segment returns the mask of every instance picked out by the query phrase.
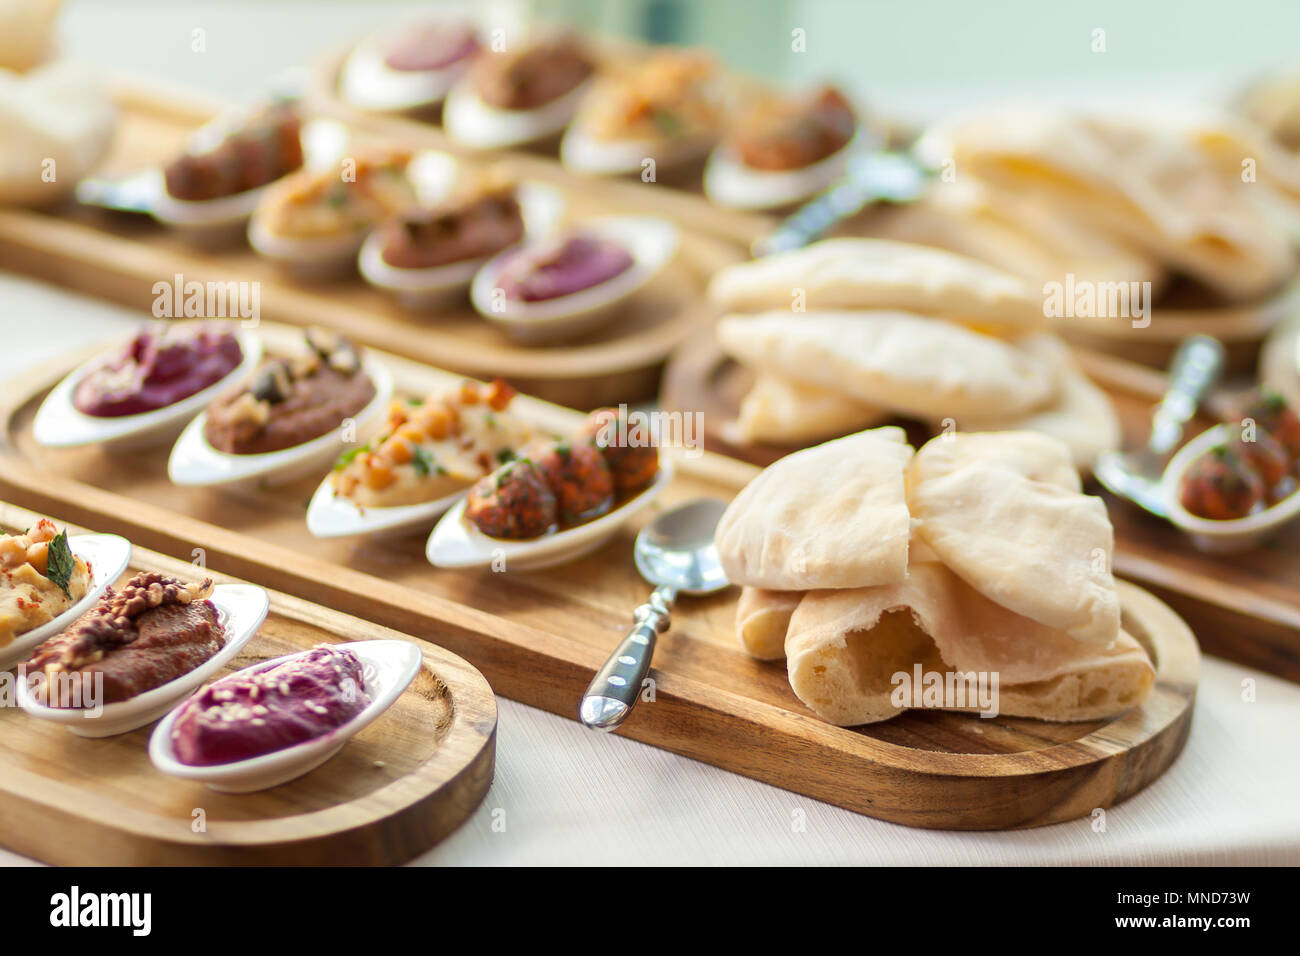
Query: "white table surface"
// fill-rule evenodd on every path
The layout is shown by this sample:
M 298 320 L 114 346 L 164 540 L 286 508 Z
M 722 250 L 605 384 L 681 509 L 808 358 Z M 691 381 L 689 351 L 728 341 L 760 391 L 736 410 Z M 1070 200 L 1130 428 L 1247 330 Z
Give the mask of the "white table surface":
M 653 864 L 1300 864 L 1300 687 L 1225 661 L 1206 659 L 1191 736 L 1176 765 L 1148 789 L 1108 812 L 1104 833 L 1084 819 L 1043 829 L 1002 833 L 955 833 L 915 830 L 866 818 L 629 740 L 590 734 L 574 722 L 501 699 L 496 779 L 482 807 L 443 844 L 418 860 L 425 864 L 578 864 L 635 862 Z M 292 3 L 173 4 L 81 1 L 70 3 L 63 26 L 64 48 L 114 67 L 162 76 L 231 96 L 247 95 L 273 70 L 346 38 L 378 17 L 377 7 Z M 68 346 L 119 334 L 142 317 L 127 311 L 0 271 L 0 388 L 4 379 Z M 189 31 L 198 24 L 210 31 L 206 59 L 187 52 Z M 1182 76 L 1157 62 L 1143 62 L 1125 69 L 1150 68 L 1152 77 Z M 30 862 L 0 850 L 0 864 Z M 1254 681 L 1254 701 L 1243 699 L 1245 681 Z M 1233 54 L 1221 49 L 1220 70 Z

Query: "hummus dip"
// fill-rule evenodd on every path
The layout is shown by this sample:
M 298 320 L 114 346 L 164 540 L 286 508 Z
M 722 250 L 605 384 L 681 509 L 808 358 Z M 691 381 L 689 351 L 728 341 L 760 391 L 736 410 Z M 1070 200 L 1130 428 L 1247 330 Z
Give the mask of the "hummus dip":
M 376 396 L 375 386 L 363 370 L 358 351 L 348 340 L 329 332 L 314 329 L 306 331 L 307 356 L 267 359 L 246 384 L 217 398 L 209 405 L 203 436 L 215 448 L 229 454 L 262 454 L 297 446 L 339 428 L 345 419 L 355 416 Z
M 70 608 L 88 592 L 90 581 L 89 569 L 85 561 L 72 554 L 68 546 L 66 533 L 60 533 L 51 521 L 42 518 L 35 528 L 21 534 L 0 536 L 0 647 L 8 646 L 15 638 L 47 623 Z
M 179 761 L 190 766 L 213 766 L 262 756 L 322 736 L 348 722 L 369 705 L 361 662 L 351 651 L 323 646 L 264 670 L 241 671 L 211 685 L 188 700 L 173 724 L 172 745 Z

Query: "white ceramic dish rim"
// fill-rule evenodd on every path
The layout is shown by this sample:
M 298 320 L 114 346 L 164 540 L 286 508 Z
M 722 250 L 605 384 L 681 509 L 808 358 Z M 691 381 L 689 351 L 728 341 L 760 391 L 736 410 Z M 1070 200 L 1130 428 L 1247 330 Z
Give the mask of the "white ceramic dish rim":
M 18 682 L 20 706 L 26 713 L 35 718 L 65 725 L 91 720 L 108 724 L 126 723 L 137 715 L 151 711 L 169 699 L 186 695 L 235 657 L 258 631 L 269 611 L 269 595 L 261 587 L 245 584 L 217 584 L 209 598 L 218 610 L 222 622 L 228 629 L 235 614 L 231 609 L 242 603 L 246 605 L 239 616 L 247 616 L 247 622 L 237 635 L 227 634 L 226 644 L 215 655 L 192 670 L 160 686 L 123 701 L 104 705 L 98 717 L 87 717 L 82 709 L 48 707 L 30 698 L 24 681 Z
M 19 663 L 44 641 L 63 631 L 94 604 L 129 565 L 132 553 L 132 545 L 126 538 L 110 534 L 69 535 L 69 546 L 73 553 L 89 563 L 90 581 L 86 594 L 65 611 L 44 624 L 16 636 L 10 644 L 0 648 L 0 670 Z
M 481 532 L 465 518 L 467 500 L 463 499 L 442 517 L 431 533 L 426 543 L 426 558 L 434 567 L 465 568 L 486 566 L 501 557 L 508 567 L 511 559 L 525 562 L 575 550 L 592 541 L 612 535 L 626 522 L 653 503 L 672 480 L 674 471 L 671 462 L 661 455 L 659 471 L 651 485 L 607 514 L 586 523 L 538 538 L 520 541 L 493 538 Z M 466 553 L 466 558 L 447 561 L 446 548 L 453 543 Z
M 572 171 L 582 174 L 616 176 L 640 172 L 646 159 L 653 158 L 658 169 L 670 168 L 686 163 L 707 152 L 714 144 L 712 139 L 691 138 L 677 142 L 670 139 L 601 141 L 590 136 L 579 122 L 569 127 L 561 142 L 560 151 L 561 163 Z
M 1185 444 L 1171 460 L 1162 479 L 1162 491 L 1171 522 L 1189 533 L 1213 538 L 1254 537 L 1279 527 L 1300 515 L 1300 490 L 1294 491 L 1284 499 L 1258 512 L 1236 519 L 1219 520 L 1200 517 L 1187 511 L 1179 499 L 1179 485 L 1183 476 L 1194 460 L 1214 446 L 1232 439 L 1231 428 L 1227 425 L 1218 425 L 1207 430 Z
M 571 123 L 583 99 L 594 84 L 594 75 L 561 96 L 533 109 L 513 110 L 494 107 L 483 101 L 473 86 L 470 77 L 463 78 L 450 89 L 444 106 L 443 123 L 448 135 L 465 146 L 482 149 L 505 148 L 526 144 L 558 133 Z
M 433 500 L 403 506 L 361 507 L 347 497 L 334 492 L 331 473 L 325 476 L 309 502 L 306 519 L 309 531 L 317 538 L 334 538 L 396 530 L 436 519 L 466 494 L 471 483 L 455 493 Z
M 384 62 L 385 46 L 400 36 L 400 31 L 390 30 L 369 37 L 361 42 L 347 55 L 338 77 L 339 95 L 351 105 L 365 109 L 402 111 L 432 106 L 444 100 L 452 88 L 468 69 L 475 55 L 469 55 L 438 69 L 413 71 L 395 70 Z M 465 18 L 448 15 L 444 19 L 455 22 Z
M 703 186 L 706 197 L 716 205 L 745 211 L 778 208 L 810 197 L 826 189 L 842 176 L 851 158 L 866 147 L 868 137 L 860 124 L 851 139 L 835 152 L 812 164 L 798 169 L 776 171 L 758 170 L 746 165 L 731 151 L 722 145 L 714 150 L 704 171 Z
M 375 229 L 367 238 L 360 252 L 358 267 L 361 274 L 369 283 L 384 290 L 397 293 L 451 291 L 469 286 L 477 273 L 493 256 L 464 260 L 430 268 L 410 269 L 392 266 L 382 259 L 383 230 Z M 524 242 L 536 241 L 554 232 L 563 213 L 564 202 L 563 195 L 558 189 L 539 183 L 525 182 L 519 185 L 520 204 L 525 226 Z M 518 248 L 518 244 L 507 248 Z
M 633 256 L 633 265 L 622 273 L 596 285 L 571 294 L 533 303 L 510 302 L 504 312 L 494 312 L 491 307 L 492 294 L 500 272 L 508 259 L 527 250 L 529 244 L 513 247 L 495 256 L 480 269 L 471 286 L 471 302 L 484 318 L 500 324 L 530 326 L 565 320 L 575 315 L 608 305 L 633 295 L 663 269 L 675 254 L 680 242 L 680 232 L 670 221 L 654 217 L 613 216 L 588 219 L 575 224 L 572 230 L 574 235 L 589 234 L 617 242 Z
M 207 783 L 219 783 L 224 780 L 271 772 L 310 760 L 345 743 L 384 713 L 396 702 L 418 674 L 423 662 L 423 655 L 418 646 L 411 642 L 398 640 L 374 640 L 329 644 L 330 649 L 349 649 L 364 663 L 377 656 L 373 651 L 389 654 L 399 667 L 398 678 L 373 692 L 368 684 L 364 690 L 372 696 L 371 703 L 348 721 L 320 736 L 255 757 L 223 764 L 198 766 L 182 763 L 175 755 L 171 734 L 175 721 L 192 696 L 181 702 L 159 722 L 152 733 L 149 744 L 150 759 L 158 770 L 167 775 Z M 309 654 L 314 647 L 250 666 L 214 682 L 213 686 L 240 674 L 259 672 Z M 410 656 L 409 662 L 397 659 L 398 653 Z
M 288 468 L 319 454 L 338 442 L 341 425 L 304 443 L 272 452 L 244 455 L 229 454 L 212 447 L 203 434 L 207 416 L 205 411 L 194 418 L 178 438 L 169 457 L 168 474 L 173 483 L 185 486 L 204 486 L 226 484 L 265 476 Z M 388 369 L 368 354 L 363 360 L 363 367 L 375 387 L 376 396 L 353 417 L 359 428 L 384 410 L 393 395 L 393 379 Z M 211 469 L 202 480 L 179 480 L 178 469 L 174 464 L 181 456 L 188 456 L 205 462 Z
M 72 402 L 75 389 L 86 375 L 105 362 L 127 344 L 129 338 L 107 347 L 105 351 L 75 369 L 55 386 L 42 403 L 33 422 L 33 438 L 45 447 L 63 448 L 117 441 L 189 420 L 226 388 L 251 373 L 261 360 L 263 346 L 260 338 L 248 329 L 238 327 L 231 330 L 236 335 L 243 357 L 237 367 L 213 384 L 169 406 L 133 415 L 106 417 L 89 416 L 79 411 Z M 194 324 L 218 324 L 220 320 L 196 319 L 191 322 L 175 323 L 173 327 Z

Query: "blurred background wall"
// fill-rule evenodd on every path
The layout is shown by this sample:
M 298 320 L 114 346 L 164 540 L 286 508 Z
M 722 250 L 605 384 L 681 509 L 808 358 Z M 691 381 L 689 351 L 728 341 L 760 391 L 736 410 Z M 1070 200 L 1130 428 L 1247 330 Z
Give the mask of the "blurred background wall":
M 530 6 L 545 16 L 606 33 L 709 46 L 733 67 L 775 79 L 839 77 L 866 99 L 899 114 L 924 119 L 971 103 L 1011 95 L 1038 94 L 1097 100 L 1140 94 L 1216 99 L 1231 95 L 1245 79 L 1273 66 L 1300 59 L 1300 0 L 779 0 L 539 0 Z M 306 64 L 376 26 L 420 15 L 442 4 L 401 0 L 68 0 L 61 24 L 65 49 L 117 69 L 155 75 L 236 98 L 256 94 L 277 67 Z M 491 16 L 513 17 L 530 4 L 483 0 L 473 5 Z M 791 31 L 805 30 L 807 52 L 791 51 Z M 205 51 L 191 50 L 195 29 L 204 30 Z M 1100 29 L 1105 50 L 1096 50 Z

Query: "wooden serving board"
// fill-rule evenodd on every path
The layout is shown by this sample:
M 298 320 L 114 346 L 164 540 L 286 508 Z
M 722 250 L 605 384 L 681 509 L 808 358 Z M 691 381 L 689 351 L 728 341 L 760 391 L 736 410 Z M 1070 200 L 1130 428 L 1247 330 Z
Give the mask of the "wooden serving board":
M 1200 553 L 1177 528 L 1110 494 L 1093 482 L 1089 490 L 1105 498 L 1116 535 L 1115 570 L 1159 595 L 1194 627 L 1202 647 L 1209 652 L 1300 683 L 1300 524 L 1289 526 L 1269 545 L 1229 557 Z M 720 425 L 734 418 L 740 401 L 752 382 L 752 374 L 720 352 L 711 333 L 704 330 L 673 356 L 665 373 L 662 405 L 667 410 L 701 412 L 705 448 L 765 466 L 796 449 L 787 446 L 731 444 L 718 435 Z M 1119 414 L 1125 447 L 1137 447 L 1147 442 L 1153 408 L 1166 391 L 1163 373 L 1111 356 L 1075 348 L 1075 355 L 1085 372 L 1108 392 Z M 1188 426 L 1189 437 L 1215 422 L 1203 416 Z M 907 425 L 915 442 L 929 438 L 922 426 Z M 1300 377 L 1294 376 L 1293 400 L 1300 406 Z M 1222 405 L 1223 395 L 1209 401 L 1212 409 Z
M 486 679 L 464 660 L 433 644 L 417 641 L 424 653 L 423 669 L 395 704 L 321 767 L 296 780 L 256 794 L 227 794 L 161 774 L 151 764 L 146 750 L 153 725 L 112 738 L 80 739 L 62 727 L 33 719 L 13 706 L 0 711 L 0 843 L 18 853 L 58 865 L 394 865 L 419 855 L 458 827 L 482 800 L 493 781 L 497 704 Z M 272 592 L 270 614 L 254 639 L 232 663 L 227 672 L 321 644 L 408 636 L 284 594 Z M 199 572 L 193 564 L 136 547 L 127 577 L 139 570 L 159 570 L 192 579 Z M 39 515 L 0 501 L 0 528 L 10 531 L 32 526 Z M 221 582 L 235 580 L 211 569 L 200 572 Z M 61 527 L 67 524 L 57 512 L 52 515 Z
M 42 210 L 0 209 L 0 267 L 139 309 L 142 317 L 152 315 L 155 282 L 171 283 L 178 273 L 187 281 L 258 282 L 261 318 L 295 325 L 328 325 L 366 344 L 480 378 L 504 377 L 521 390 L 580 409 L 653 397 L 665 358 L 700 324 L 709 322 L 713 313 L 702 292 L 715 270 L 742 257 L 739 249 L 726 242 L 683 230 L 678 256 L 625 307 L 613 323 L 571 343 L 548 346 L 519 346 L 476 314 L 466 301 L 432 314 L 410 312 L 359 278 L 312 283 L 296 279 L 243 245 L 207 250 L 145 217 L 111 213 L 69 202 Z M 123 84 L 117 94 L 122 113 L 114 148 L 99 170 L 105 176 L 130 173 L 175 156 L 193 130 L 221 112 L 222 106 L 209 100 Z M 645 211 L 644 204 L 626 204 L 561 181 L 572 216 Z M 508 170 L 524 179 L 535 178 L 528 164 Z M 417 148 L 426 144 L 408 139 L 397 140 Z
M 654 699 L 642 702 L 623 729 L 627 736 L 850 809 L 911 826 L 969 829 L 1033 826 L 1071 819 L 1123 799 L 1152 781 L 1177 755 L 1189 728 L 1199 659 L 1192 634 L 1172 612 L 1134 586 L 1124 585 L 1126 626 L 1153 648 L 1159 675 L 1157 690 L 1145 705 L 1115 720 L 1068 724 L 930 712 L 904 714 L 886 723 L 850 730 L 822 723 L 793 696 L 783 665 L 753 660 L 740 649 L 733 632 L 737 590 L 681 600 L 655 654 Z M 314 540 L 304 525 L 305 507 L 317 478 L 280 488 L 236 493 L 176 488 L 166 479 L 166 448 L 132 457 L 111 456 L 97 449 L 52 453 L 33 444 L 29 426 L 41 396 L 76 360 L 10 385 L 11 406 L 0 413 L 7 452 L 0 460 L 0 494 L 184 558 L 201 547 L 210 566 L 438 643 L 482 669 L 498 693 L 573 719 L 584 687 L 630 625 L 631 610 L 649 594 L 632 561 L 632 539 L 645 515 L 596 552 L 565 566 L 534 572 L 434 570 L 423 558 L 424 535 L 353 542 Z M 728 499 L 758 471 L 753 466 L 710 454 L 679 453 L 660 508 L 703 495 Z M 401 390 L 421 394 L 455 381 L 453 375 L 383 355 Z M 580 417 L 569 411 L 520 397 L 515 408 L 547 427 L 567 431 Z M 293 337 L 292 331 L 268 325 L 262 330 L 272 350 Z

